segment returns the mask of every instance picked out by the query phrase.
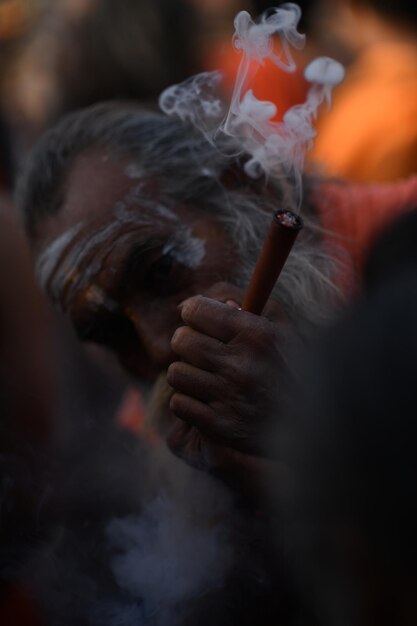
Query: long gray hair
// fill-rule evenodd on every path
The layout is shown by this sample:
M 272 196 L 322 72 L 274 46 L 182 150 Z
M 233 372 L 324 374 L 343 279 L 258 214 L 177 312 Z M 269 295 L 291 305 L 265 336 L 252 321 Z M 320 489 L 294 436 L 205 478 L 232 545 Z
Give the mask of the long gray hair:
M 62 205 L 64 184 L 71 165 L 77 156 L 89 148 L 100 147 L 111 150 L 113 154 L 127 156 L 143 175 L 158 180 L 158 194 L 172 202 L 185 202 L 208 213 L 222 224 L 233 240 L 241 262 L 239 269 L 233 280 L 238 286 L 245 287 L 253 270 L 262 241 L 274 210 L 290 207 L 293 194 L 294 181 L 279 173 L 268 179 L 251 179 L 244 173 L 243 165 L 247 157 L 241 154 L 233 139 L 224 136 L 215 148 L 199 131 L 177 119 L 127 103 L 104 103 L 71 114 L 45 134 L 35 147 L 24 168 L 17 187 L 17 203 L 22 213 L 27 233 L 32 239 L 36 239 L 38 226 L 43 219 L 58 213 Z M 334 278 L 334 262 L 324 250 L 319 218 L 308 202 L 308 194 L 306 189 L 302 210 L 305 226 L 288 260 L 274 294 L 294 322 L 317 322 L 327 318 L 338 293 Z

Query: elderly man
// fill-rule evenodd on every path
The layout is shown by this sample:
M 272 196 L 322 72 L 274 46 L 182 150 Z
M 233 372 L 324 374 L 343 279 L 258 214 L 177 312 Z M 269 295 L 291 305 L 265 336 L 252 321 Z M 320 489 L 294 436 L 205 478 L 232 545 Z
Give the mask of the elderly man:
M 277 300 L 269 308 L 265 318 L 237 310 L 274 208 L 286 204 L 287 182 L 247 179 L 228 139 L 219 153 L 199 133 L 175 120 L 128 105 L 102 105 L 72 115 L 44 137 L 29 160 L 19 185 L 18 199 L 32 247 L 38 280 L 53 302 L 70 318 L 81 340 L 97 343 L 115 353 L 123 367 L 139 381 L 159 382 L 167 377 L 175 392 L 162 409 L 165 424 L 157 424 L 173 450 L 190 464 L 216 472 L 239 486 L 258 485 L 257 476 L 271 464 L 264 451 L 263 436 L 282 396 L 283 363 L 292 340 L 310 324 L 327 316 L 336 291 L 332 282 L 332 264 L 323 253 L 317 216 L 307 205 L 303 213 L 307 225 L 280 281 Z M 132 616 L 126 624 L 215 624 L 292 623 L 293 615 L 300 613 L 300 602 L 288 595 L 288 578 L 277 565 L 268 534 L 269 519 L 254 514 L 246 498 L 238 497 L 218 482 L 169 456 L 158 463 L 164 449 L 138 442 L 136 453 L 114 434 L 114 450 L 101 446 L 99 432 L 97 445 L 84 446 L 80 457 L 87 457 L 87 471 L 81 471 L 81 495 L 69 502 L 71 530 L 59 540 L 59 556 L 64 563 L 57 577 L 48 568 L 42 604 L 57 612 L 56 624 L 81 622 L 87 612 L 108 609 L 110 624 L 113 613 L 121 624 L 125 603 Z M 61 593 L 62 574 L 71 571 L 71 579 Z M 78 571 L 87 563 L 88 586 Z M 74 594 L 78 600 L 69 612 L 64 609 Z M 77 457 L 68 474 L 78 473 L 80 461 Z M 93 617 L 89 623 L 103 623 Z
M 344 260 L 356 259 L 355 221 L 349 209 L 360 199 L 369 206 L 376 205 L 373 190 L 366 193 L 339 185 L 307 184 L 302 212 L 306 224 L 284 270 L 264 318 L 237 310 L 274 209 L 286 206 L 293 182 L 277 175 L 267 181 L 249 179 L 243 172 L 244 156 L 236 157 L 236 146 L 226 137 L 217 151 L 198 132 L 176 120 L 129 105 L 106 105 L 73 114 L 44 136 L 28 163 L 19 184 L 18 201 L 32 245 L 38 280 L 55 304 L 70 318 L 81 340 L 98 343 L 115 353 L 123 367 L 140 381 L 168 380 L 175 392 L 162 408 L 165 424 L 158 424 L 172 449 L 188 463 L 218 473 L 235 484 L 259 487 L 258 476 L 272 466 L 262 438 L 276 417 L 286 390 L 287 360 L 293 342 L 314 324 L 329 317 L 340 292 L 335 283 L 352 276 Z M 82 502 L 76 507 L 81 521 L 89 510 L 87 536 L 81 536 L 80 561 L 88 560 L 88 572 L 104 572 L 103 603 L 110 606 L 106 575 L 118 585 L 108 613 L 121 621 L 122 604 L 127 600 L 132 624 L 140 623 L 138 611 L 152 617 L 143 623 L 239 624 L 300 622 L 300 601 L 286 598 L 288 575 L 281 579 L 267 534 L 269 519 L 254 515 L 245 498 L 244 519 L 225 504 L 222 485 L 169 456 L 157 470 L 148 469 L 161 451 L 138 444 L 139 463 L 115 438 L 115 446 L 123 459 L 111 460 L 112 447 L 94 459 L 83 477 Z M 97 601 L 75 567 L 71 583 L 59 597 L 77 596 L 78 614 L 59 607 L 57 622 L 85 618 L 85 606 Z M 152 621 L 162 608 L 184 611 L 191 619 L 170 616 L 164 622 Z M 65 574 L 72 559 L 72 535 L 62 545 Z M 101 474 L 92 480 L 101 469 L 108 469 L 111 487 L 104 486 Z M 46 585 L 48 602 L 51 588 L 57 588 L 54 569 Z M 163 498 L 154 476 L 162 479 L 162 493 L 168 484 L 168 499 Z M 116 515 L 128 516 L 120 523 L 106 525 Z M 402 206 L 406 206 L 417 185 L 404 195 Z M 157 501 L 148 508 L 150 494 L 156 491 Z M 84 483 L 93 485 L 86 498 Z M 125 459 L 129 468 L 119 468 Z M 128 489 L 128 497 L 117 496 Z M 88 456 L 91 445 L 82 452 Z
M 280 379 L 288 346 L 309 325 L 328 318 L 343 284 L 352 280 L 352 263 L 359 265 L 361 252 L 381 222 L 415 202 L 417 181 L 388 190 L 349 187 L 336 183 L 325 186 L 308 182 L 302 212 L 306 225 L 286 266 L 265 318 L 237 310 L 273 211 L 288 204 L 293 182 L 278 172 L 267 181 L 249 179 L 243 172 L 244 159 L 231 139 L 224 137 L 215 149 L 198 131 L 174 119 L 123 104 L 103 104 L 71 115 L 43 137 L 32 156 L 20 181 L 18 200 L 31 241 L 39 281 L 56 305 L 70 318 L 80 339 L 97 343 L 115 352 L 122 366 L 137 378 L 151 382 L 168 369 L 168 381 L 176 393 L 171 397 L 170 446 L 190 463 L 214 470 L 250 466 L 263 455 L 263 438 L 270 416 L 275 414 L 283 391 Z M 364 204 L 375 218 L 371 226 L 358 228 L 356 217 Z
M 268 309 L 271 320 L 237 310 L 229 301 L 240 302 L 273 210 L 286 204 L 291 180 L 253 180 L 243 175 L 241 159 L 233 156 L 236 147 L 225 138 L 222 152 L 215 150 L 197 131 L 163 115 L 142 111 L 133 106 L 105 104 L 70 116 L 43 138 L 32 156 L 20 183 L 18 199 L 32 244 L 39 281 L 52 300 L 69 316 L 81 340 L 98 343 L 114 351 L 123 367 L 139 379 L 151 381 L 168 368 L 168 380 L 176 392 L 171 401 L 172 414 L 179 419 L 170 435 L 170 445 L 191 463 L 211 467 L 228 460 L 235 464 L 239 455 L 258 455 L 262 447 L 263 424 L 268 420 L 276 401 L 277 377 L 289 338 L 307 324 L 325 318 L 337 291 L 332 282 L 333 264 L 324 253 L 318 218 L 307 201 L 303 213 L 307 225 L 279 283 L 276 302 Z

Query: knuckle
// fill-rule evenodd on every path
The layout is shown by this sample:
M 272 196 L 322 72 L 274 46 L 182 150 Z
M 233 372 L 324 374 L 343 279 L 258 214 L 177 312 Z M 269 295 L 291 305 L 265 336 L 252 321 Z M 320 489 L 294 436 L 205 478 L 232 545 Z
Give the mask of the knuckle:
M 181 349 L 184 345 L 186 343 L 190 340 L 191 330 L 186 326 L 179 326 L 174 333 L 171 340 L 171 347 L 175 352 Z
M 248 431 L 248 427 L 242 419 L 240 412 L 235 410 L 235 406 L 230 406 L 222 402 L 213 402 L 209 405 L 218 418 L 217 419 L 213 427 L 214 434 L 225 438 L 229 441 L 235 441 L 247 437 Z
M 229 385 L 229 382 L 225 376 L 220 372 L 215 372 L 213 380 L 211 386 L 211 397 L 213 401 L 217 401 L 220 399 L 227 397 Z
M 205 300 L 203 296 L 197 295 L 187 300 L 181 312 L 183 321 L 190 322 L 197 319 L 201 314 L 204 308 L 205 304 Z
M 182 403 L 180 394 L 174 393 L 171 398 L 169 403 L 169 407 L 172 412 L 176 415 L 181 413 L 182 407 Z
M 251 352 L 239 354 L 238 358 L 230 359 L 223 369 L 221 373 L 223 381 L 223 390 L 224 396 L 230 402 L 235 402 L 253 391 L 258 382 L 257 374 L 260 369 L 256 366 Z
M 226 305 L 227 304 L 222 304 L 218 311 L 216 311 L 216 323 L 222 328 L 226 329 L 231 336 L 235 337 L 242 332 L 242 320 L 240 315 L 240 311 L 238 311 L 234 308 Z M 232 337 L 228 342 L 232 341 Z
M 223 380 L 223 385 L 225 392 L 229 394 L 237 387 L 239 388 L 244 386 L 248 381 L 250 377 L 250 369 L 248 366 L 248 359 L 246 355 L 240 354 L 238 358 L 233 358 L 226 361 L 221 372 Z
M 254 371 L 253 364 L 250 358 L 246 357 L 248 358 L 242 359 L 239 369 L 236 374 L 236 384 L 239 391 L 244 392 L 252 388 L 255 384 L 254 379 Z
M 260 352 L 269 351 L 271 347 L 275 345 L 277 336 L 276 330 L 273 323 L 272 323 L 264 318 L 259 320 L 251 335 L 252 345 L 255 351 Z
M 166 378 L 167 376 L 167 381 L 169 385 L 175 389 L 175 388 L 179 386 L 181 381 L 183 377 L 182 366 L 181 362 L 173 362 L 168 368 Z M 170 399 L 172 400 L 175 396 Z
M 176 423 L 168 434 L 166 438 L 166 442 L 168 447 L 172 452 L 178 456 L 180 456 L 185 444 L 185 435 L 183 426 Z
M 275 333 L 272 324 L 268 323 L 269 324 L 262 324 L 258 327 L 257 338 L 256 336 L 257 342 L 262 348 L 269 346 L 273 342 L 275 342 Z

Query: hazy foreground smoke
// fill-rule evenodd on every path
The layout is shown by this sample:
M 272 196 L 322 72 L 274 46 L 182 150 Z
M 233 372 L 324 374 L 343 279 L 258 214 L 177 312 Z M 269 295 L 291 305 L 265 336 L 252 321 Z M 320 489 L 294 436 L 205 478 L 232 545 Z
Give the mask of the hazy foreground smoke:
M 204 474 L 197 473 L 173 457 L 166 451 L 160 450 L 154 462 L 157 469 L 165 474 L 162 491 L 149 501 L 140 515 L 134 515 L 112 520 L 106 529 L 106 533 L 111 552 L 111 568 L 119 587 L 140 602 L 144 623 L 160 626 L 171 626 L 189 601 L 202 594 L 223 586 L 232 561 L 230 529 L 225 525 L 232 517 L 231 498 L 221 486 Z
M 197 527 L 192 517 L 178 510 L 175 502 L 168 497 L 162 495 L 152 502 L 142 515 L 115 520 L 108 527 L 108 537 L 116 553 L 112 561 L 112 568 L 118 585 L 133 597 L 142 601 L 142 613 L 145 623 L 152 623 L 169 626 L 175 622 L 175 613 L 182 608 L 186 602 L 214 587 L 222 587 L 227 569 L 227 562 L 230 554 L 226 542 L 225 529 L 220 525 L 212 527 Z
M 191 121 L 214 145 L 219 134 L 227 135 L 235 139 L 239 148 L 250 157 L 245 166 L 246 175 L 256 178 L 262 175 L 282 176 L 293 175 L 295 182 L 294 196 L 291 209 L 299 209 L 301 202 L 301 176 L 306 151 L 310 148 L 316 132 L 312 126 L 319 107 L 325 99 L 330 103 L 332 88 L 344 79 L 344 68 L 337 62 L 325 57 L 314 60 L 306 69 L 305 76 L 312 86 L 304 104 L 295 106 L 285 112 L 282 122 L 273 121 L 278 111 L 274 103 L 257 100 L 251 88 L 251 82 L 257 70 L 267 59 L 284 71 L 291 72 L 297 69 L 290 49 L 301 49 L 305 42 L 305 36 L 299 33 L 297 28 L 302 12 L 297 4 L 288 3 L 264 14 L 255 22 L 246 11 L 240 12 L 235 19 L 234 45 L 242 55 L 230 104 L 227 111 L 221 99 L 218 88 L 221 80 L 220 72 L 201 74 L 180 84 L 170 87 L 161 94 L 160 105 L 165 114 L 178 116 L 183 120 Z M 275 52 L 274 40 L 277 36 L 280 40 L 280 55 Z
M 101 469 L 102 458 L 93 451 L 86 467 L 72 493 L 72 515 L 57 527 L 50 540 L 39 550 L 35 550 L 25 570 L 34 587 L 45 615 L 45 623 L 49 626 L 169 626 L 184 624 L 204 624 L 205 597 L 226 593 L 229 578 L 239 556 L 246 549 L 235 536 L 240 515 L 235 509 L 233 497 L 225 487 L 204 473 L 195 471 L 163 448 L 147 450 L 121 434 L 121 441 L 117 442 L 117 432 L 113 431 L 113 448 L 101 449 L 112 470 Z M 220 624 L 230 624 L 227 616 L 219 612 Z

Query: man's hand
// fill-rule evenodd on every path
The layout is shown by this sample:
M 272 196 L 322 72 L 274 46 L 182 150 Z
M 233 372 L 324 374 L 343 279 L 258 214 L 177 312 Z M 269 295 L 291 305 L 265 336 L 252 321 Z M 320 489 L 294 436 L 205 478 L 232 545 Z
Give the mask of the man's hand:
M 227 304 L 201 296 L 196 296 L 185 301 L 181 307 L 181 315 L 186 326 L 178 328 L 172 339 L 172 348 L 181 360 L 174 363 L 169 367 L 167 379 L 175 391 L 170 404 L 171 412 L 183 422 L 176 422 L 168 443 L 175 452 L 193 464 L 215 465 L 221 449 L 252 455 L 262 454 L 265 432 L 271 420 L 276 417 L 282 356 L 280 348 L 283 334 L 278 323 L 240 310 L 231 301 L 240 302 L 243 298 L 243 292 L 232 286 L 222 284 L 214 288 L 215 297 L 219 297 L 219 292 Z M 284 320 L 281 310 L 275 304 L 274 318 Z M 205 456 L 204 462 L 198 456 Z

